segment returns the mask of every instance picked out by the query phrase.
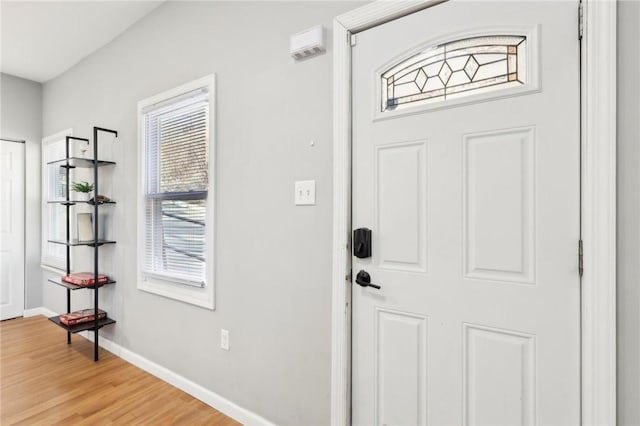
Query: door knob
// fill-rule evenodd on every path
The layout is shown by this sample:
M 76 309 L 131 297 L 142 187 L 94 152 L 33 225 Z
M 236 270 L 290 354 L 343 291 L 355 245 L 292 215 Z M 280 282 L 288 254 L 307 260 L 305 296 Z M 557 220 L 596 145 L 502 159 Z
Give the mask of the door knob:
M 365 270 L 360 270 L 357 275 L 356 278 L 356 283 L 363 287 L 372 287 L 378 289 L 382 288 L 381 287 L 381 286 L 371 283 L 371 278 L 368 272 L 364 271 Z

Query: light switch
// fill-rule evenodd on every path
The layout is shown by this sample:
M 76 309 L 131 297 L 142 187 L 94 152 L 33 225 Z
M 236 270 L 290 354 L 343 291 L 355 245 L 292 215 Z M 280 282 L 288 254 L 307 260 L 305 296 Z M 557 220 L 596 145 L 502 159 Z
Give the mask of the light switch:
M 305 181 L 295 181 L 295 205 L 315 205 L 315 180 L 309 180 Z

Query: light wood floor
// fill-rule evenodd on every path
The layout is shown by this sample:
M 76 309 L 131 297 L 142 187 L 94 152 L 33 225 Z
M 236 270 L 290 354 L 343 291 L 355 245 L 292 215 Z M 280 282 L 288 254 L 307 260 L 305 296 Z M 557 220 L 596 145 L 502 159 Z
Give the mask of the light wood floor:
M 99 362 L 93 363 L 93 344 L 79 335 L 73 335 L 71 345 L 66 345 L 66 332 L 42 316 L 0 322 L 0 425 L 51 425 L 55 424 L 74 425 L 78 424 L 125 425 L 234 425 L 238 423 L 194 398 L 102 349 Z

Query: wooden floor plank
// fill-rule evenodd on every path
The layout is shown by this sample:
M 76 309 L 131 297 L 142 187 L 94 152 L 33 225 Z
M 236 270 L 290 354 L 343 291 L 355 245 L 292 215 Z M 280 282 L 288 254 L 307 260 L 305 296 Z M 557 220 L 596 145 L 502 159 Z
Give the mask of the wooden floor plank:
M 237 422 L 178 389 L 132 365 L 101 348 L 99 362 L 93 362 L 93 343 L 75 334 L 72 345 L 67 345 L 65 331 L 41 316 L 0 321 L 0 424 L 4 426 L 15 425 L 200 425 L 235 426 Z

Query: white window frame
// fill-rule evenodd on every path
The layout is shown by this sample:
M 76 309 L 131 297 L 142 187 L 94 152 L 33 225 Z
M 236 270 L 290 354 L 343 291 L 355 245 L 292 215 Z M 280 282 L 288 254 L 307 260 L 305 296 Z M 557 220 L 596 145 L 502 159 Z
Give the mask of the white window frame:
M 48 241 L 50 233 L 49 224 L 50 216 L 49 218 L 48 202 L 50 197 L 49 190 L 49 183 L 48 162 L 59 160 L 64 158 L 48 158 L 47 153 L 49 146 L 55 143 L 66 143 L 66 136 L 73 136 L 73 129 L 69 128 L 49 136 L 42 138 L 41 155 L 41 245 L 41 268 L 49 270 L 58 273 L 66 273 L 66 254 L 59 257 L 49 252 L 49 245 Z
M 211 310 L 215 310 L 214 274 L 215 252 L 215 209 L 215 125 L 215 74 L 211 74 L 150 97 L 139 102 L 137 111 L 138 121 L 138 195 L 137 200 L 138 254 L 137 263 L 138 267 L 137 282 L 137 289 L 180 301 Z M 206 202 L 206 252 L 205 281 L 203 287 L 187 285 L 182 280 L 163 275 L 144 272 L 145 246 L 144 223 L 146 173 L 147 175 L 146 157 L 145 110 L 152 105 L 165 102 L 205 87 L 208 91 L 209 111 L 209 175 L 209 187 Z

